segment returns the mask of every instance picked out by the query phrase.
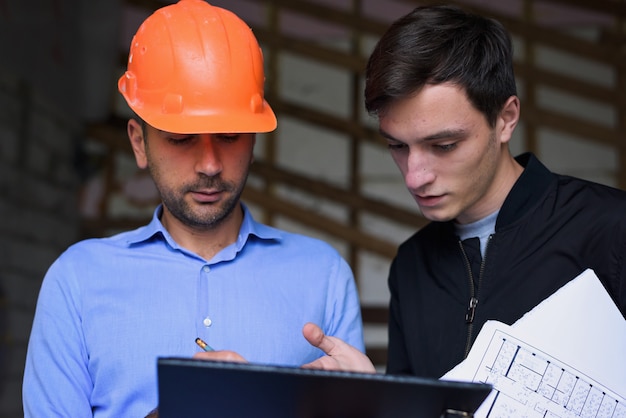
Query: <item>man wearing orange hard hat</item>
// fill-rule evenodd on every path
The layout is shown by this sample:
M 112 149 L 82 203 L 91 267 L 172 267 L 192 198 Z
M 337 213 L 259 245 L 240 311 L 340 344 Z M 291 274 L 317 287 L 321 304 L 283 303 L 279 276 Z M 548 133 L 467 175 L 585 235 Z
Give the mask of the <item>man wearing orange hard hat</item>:
M 233 13 L 199 0 L 182 0 L 160 9 L 145 20 L 133 38 L 126 72 L 118 81 L 119 90 L 136 116 L 128 122 L 127 130 L 138 167 L 149 170 L 162 199 L 149 225 L 107 238 L 82 241 L 68 248 L 49 268 L 41 288 L 28 349 L 23 388 L 25 416 L 111 417 L 144 416 L 157 405 L 156 358 L 193 356 L 201 350 L 195 343 L 197 336 L 216 350 L 212 358 L 244 358 L 250 362 L 298 366 L 314 361 L 324 353 L 304 340 L 300 330 L 308 321 L 320 324 L 327 335 L 334 335 L 364 350 L 359 302 L 353 276 L 348 264 L 331 246 L 319 240 L 279 230 L 256 222 L 240 198 L 253 158 L 255 134 L 275 130 L 277 118 L 264 98 L 264 76 L 262 52 L 250 28 Z

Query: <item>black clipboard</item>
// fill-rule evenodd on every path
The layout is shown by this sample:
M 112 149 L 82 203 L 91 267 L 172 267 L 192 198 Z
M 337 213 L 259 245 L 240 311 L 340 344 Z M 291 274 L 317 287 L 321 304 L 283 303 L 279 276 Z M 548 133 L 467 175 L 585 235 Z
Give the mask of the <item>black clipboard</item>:
M 463 416 L 470 418 L 490 392 L 492 385 L 480 383 L 457 382 L 415 377 L 317 370 L 288 367 L 239 363 L 206 361 L 187 358 L 158 358 L 159 418 L 176 418 L 199 417 L 226 418 L 398 418 L 410 417 L 431 418 Z

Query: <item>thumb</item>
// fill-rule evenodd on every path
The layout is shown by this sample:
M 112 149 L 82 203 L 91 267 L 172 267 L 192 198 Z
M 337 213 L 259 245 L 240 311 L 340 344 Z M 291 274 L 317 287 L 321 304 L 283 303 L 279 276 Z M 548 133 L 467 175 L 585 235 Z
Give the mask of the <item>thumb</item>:
M 328 355 L 330 355 L 330 352 L 335 348 L 335 344 L 332 337 L 326 336 L 322 329 L 318 325 L 309 322 L 304 325 L 302 332 L 305 339 L 312 345 L 322 350 Z

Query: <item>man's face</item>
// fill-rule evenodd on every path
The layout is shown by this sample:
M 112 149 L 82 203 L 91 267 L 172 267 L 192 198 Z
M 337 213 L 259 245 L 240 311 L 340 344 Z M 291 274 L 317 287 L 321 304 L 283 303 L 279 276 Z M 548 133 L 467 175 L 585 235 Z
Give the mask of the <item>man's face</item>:
M 470 223 L 488 215 L 499 208 L 509 190 L 501 190 L 498 175 L 508 149 L 505 145 L 510 136 L 502 134 L 502 121 L 500 117 L 494 128 L 490 127 L 484 115 L 472 106 L 463 90 L 451 84 L 427 85 L 413 96 L 393 103 L 379 118 L 380 131 L 387 140 L 392 157 L 402 173 L 406 186 L 426 218 L 435 221 L 455 220 L 460 223 Z
M 255 140 L 255 134 L 175 134 L 163 131 L 147 126 L 144 132 L 143 153 L 135 151 L 137 162 L 141 168 L 148 168 L 162 199 L 164 208 L 164 217 L 172 216 L 185 226 L 199 230 L 213 229 L 224 221 L 238 205 L 241 194 L 244 188 L 252 159 Z

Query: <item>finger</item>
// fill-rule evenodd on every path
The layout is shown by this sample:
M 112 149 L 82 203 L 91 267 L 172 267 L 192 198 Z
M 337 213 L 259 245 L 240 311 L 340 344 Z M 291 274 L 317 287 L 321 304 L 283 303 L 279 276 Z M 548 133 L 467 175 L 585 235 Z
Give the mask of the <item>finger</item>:
M 333 370 L 339 370 L 339 364 L 330 357 L 321 357 L 309 363 L 303 365 L 300 367 L 307 369 L 312 369 Z
M 303 328 L 303 334 L 304 336 L 310 344 L 322 350 L 325 354 L 330 355 L 340 341 L 339 339 L 325 335 L 322 329 L 318 325 L 311 323 L 307 323 Z
M 302 331 L 303 335 L 308 342 L 313 346 L 318 347 L 321 343 L 325 335 L 321 328 L 317 325 L 309 322 L 304 325 Z
M 193 358 L 197 359 L 206 360 L 220 361 L 241 362 L 247 362 L 242 356 L 235 352 L 226 350 L 218 350 L 220 351 L 202 352 L 194 353 Z

